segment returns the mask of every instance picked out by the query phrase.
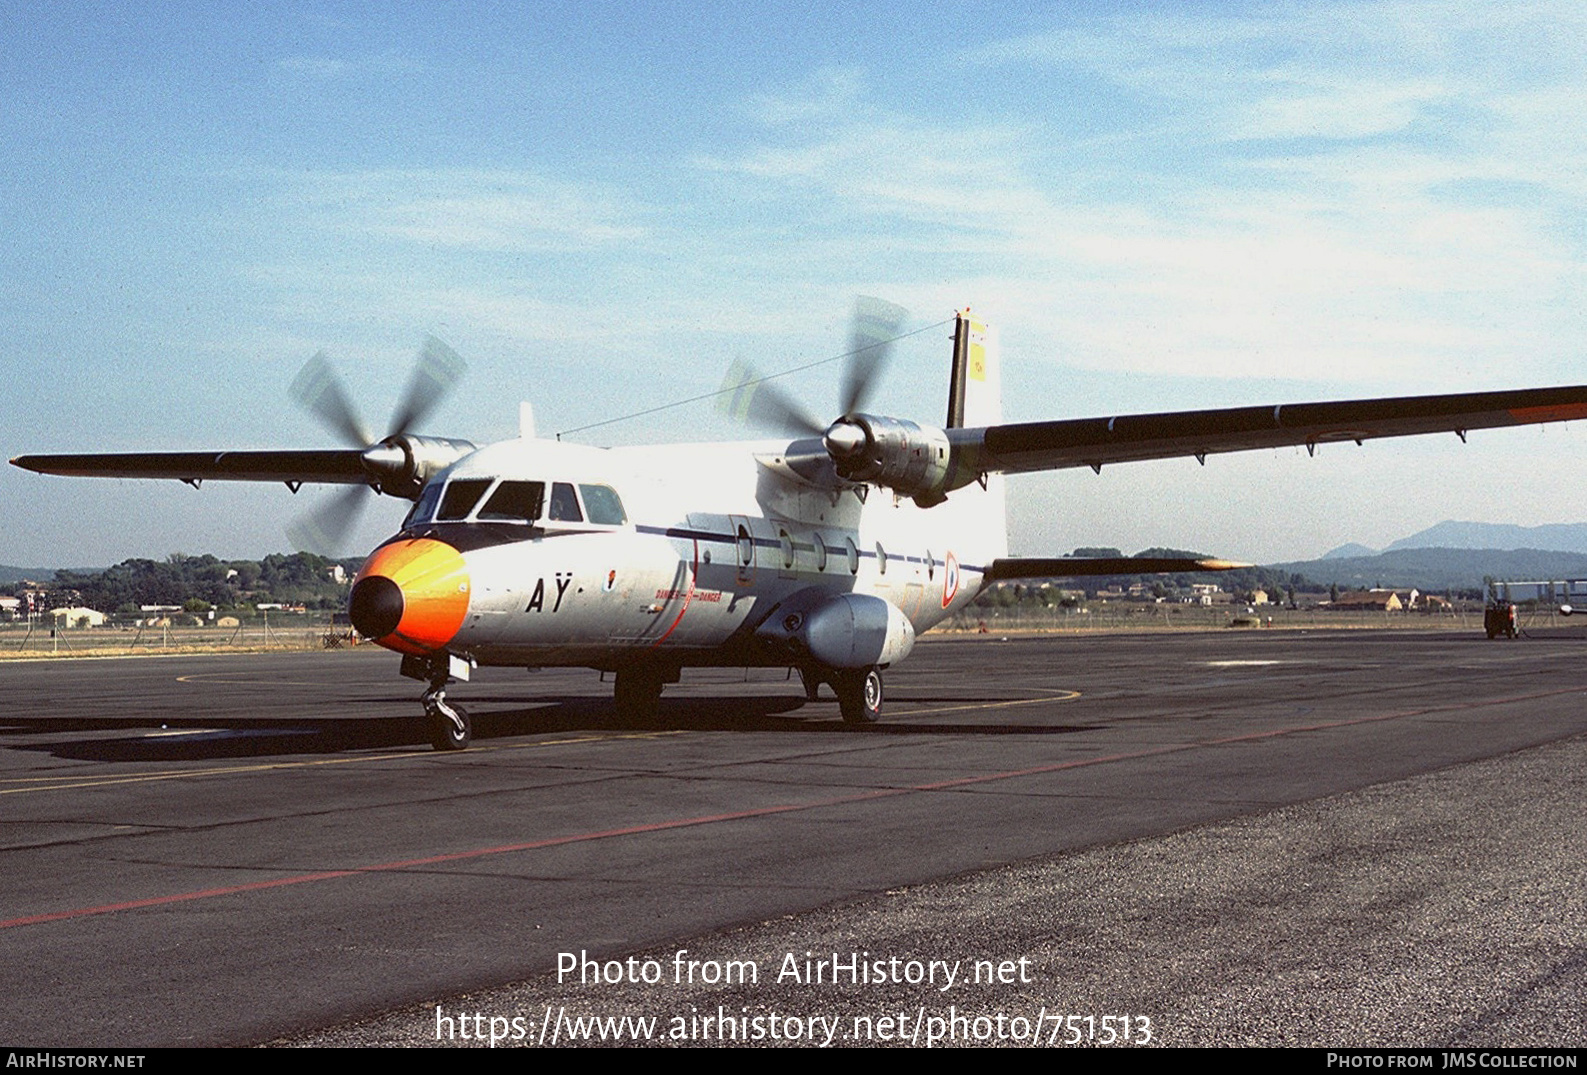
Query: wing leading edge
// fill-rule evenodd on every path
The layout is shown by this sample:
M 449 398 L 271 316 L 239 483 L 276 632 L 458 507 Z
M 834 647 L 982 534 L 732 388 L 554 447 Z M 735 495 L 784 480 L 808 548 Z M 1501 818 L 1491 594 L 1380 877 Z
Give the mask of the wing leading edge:
M 463 440 L 402 434 L 362 449 L 194 452 L 111 453 L 17 456 L 11 464 L 43 474 L 79 477 L 174 479 L 196 485 L 206 480 L 279 481 L 295 490 L 302 484 L 367 485 L 389 495 L 414 499 L 431 476 L 475 449 L 475 444 Z
M 1320 443 L 1447 432 L 1463 435 L 1469 430 L 1587 418 L 1587 386 L 1264 406 L 997 425 L 947 430 L 954 457 L 955 486 L 990 472 L 1012 473 L 1088 466 L 1099 470 L 1103 464 L 1192 456 L 1266 448 L 1305 445 L 1311 452 Z
M 10 460 L 13 465 L 40 473 L 60 476 L 175 479 L 195 484 L 204 480 L 278 481 L 285 483 L 371 484 L 376 478 L 365 465 L 364 450 L 329 450 L 116 453 L 47 455 L 25 455 Z

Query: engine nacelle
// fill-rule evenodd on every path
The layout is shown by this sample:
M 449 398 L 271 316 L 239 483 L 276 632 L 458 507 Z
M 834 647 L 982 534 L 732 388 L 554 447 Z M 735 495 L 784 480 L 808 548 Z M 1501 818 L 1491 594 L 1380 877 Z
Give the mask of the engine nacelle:
M 453 463 L 477 450 L 477 446 L 467 440 L 400 434 L 372 446 L 363 453 L 363 463 L 377 489 L 383 493 L 412 500 L 417 498 L 428 480 Z
M 850 414 L 833 422 L 822 438 L 840 476 L 850 481 L 877 483 L 914 498 L 921 507 L 930 507 L 946 499 L 945 489 L 950 470 L 951 448 L 946 431 L 906 420 L 866 414 Z
M 916 635 L 912 623 L 898 608 L 876 596 L 854 593 L 835 595 L 816 587 L 796 594 L 780 605 L 769 620 L 756 630 L 757 638 L 786 649 L 790 659 L 798 662 L 809 661 L 830 669 L 857 669 L 888 665 L 904 658 L 912 649 Z

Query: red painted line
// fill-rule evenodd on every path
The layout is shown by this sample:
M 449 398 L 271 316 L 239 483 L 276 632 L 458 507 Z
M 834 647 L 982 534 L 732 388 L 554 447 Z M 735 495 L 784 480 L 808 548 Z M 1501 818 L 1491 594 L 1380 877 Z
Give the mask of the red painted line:
M 386 872 L 609 838 L 772 815 L 904 794 L 916 790 L 911 787 L 878 790 L 806 803 L 777 805 L 749 810 L 671 820 L 588 833 L 576 834 L 332 871 L 324 871 L 238 885 L 213 888 L 102 905 L 0 920 L 0 929 L 111 913 L 124 910 L 164 905 L 380 872 Z
M 694 554 L 691 568 L 689 588 L 685 596 L 684 602 L 671 626 L 650 646 L 651 650 L 659 647 L 676 628 L 681 621 L 688 608 L 697 584 L 698 570 L 698 539 L 694 539 Z
M 332 871 L 322 871 L 268 880 L 0 920 L 0 929 L 52 922 L 356 876 L 447 863 L 584 842 L 804 811 L 929 791 L 943 790 L 1217 746 L 1389 721 L 1444 712 L 1464 711 L 1582 692 L 1580 686 L 1531 693 L 1499 699 L 1405 710 L 1378 715 L 1203 740 L 929 783 L 879 789 L 806 802 L 670 820 L 587 833 L 575 834 Z

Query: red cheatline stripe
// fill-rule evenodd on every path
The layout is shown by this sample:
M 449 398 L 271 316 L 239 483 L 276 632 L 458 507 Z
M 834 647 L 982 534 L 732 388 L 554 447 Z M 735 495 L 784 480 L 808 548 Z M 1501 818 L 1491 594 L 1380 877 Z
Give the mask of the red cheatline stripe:
M 916 793 L 943 790 L 1192 750 L 1439 713 L 1485 708 L 1583 691 L 1578 686 L 1483 701 L 1399 711 L 1380 715 L 1275 729 L 1055 763 L 1021 769 L 833 797 L 820 800 L 693 817 L 444 854 L 340 870 L 316 872 L 269 880 L 0 920 L 0 929 L 78 918 L 382 872 L 387 872 L 616 837 L 789 813 Z

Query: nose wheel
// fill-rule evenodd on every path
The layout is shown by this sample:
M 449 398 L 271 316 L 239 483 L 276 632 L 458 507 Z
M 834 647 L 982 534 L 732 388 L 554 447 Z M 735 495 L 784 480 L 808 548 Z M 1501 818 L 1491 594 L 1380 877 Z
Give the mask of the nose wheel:
M 463 707 L 446 701 L 446 687 L 452 680 L 467 680 L 473 664 L 471 658 L 445 653 L 424 656 L 405 656 L 402 663 L 401 674 L 409 678 L 426 681 L 428 685 L 421 699 L 429 725 L 432 745 L 439 751 L 455 751 L 467 748 L 472 740 L 472 727 L 469 715 Z
M 878 668 L 873 668 L 839 672 L 834 676 L 833 685 L 837 694 L 843 719 L 851 725 L 865 725 L 874 723 L 879 718 L 883 697 L 882 677 Z
M 444 688 L 433 687 L 425 692 L 423 702 L 430 725 L 432 746 L 438 751 L 453 751 L 465 749 L 471 743 L 472 729 L 470 717 L 463 707 L 446 701 Z

